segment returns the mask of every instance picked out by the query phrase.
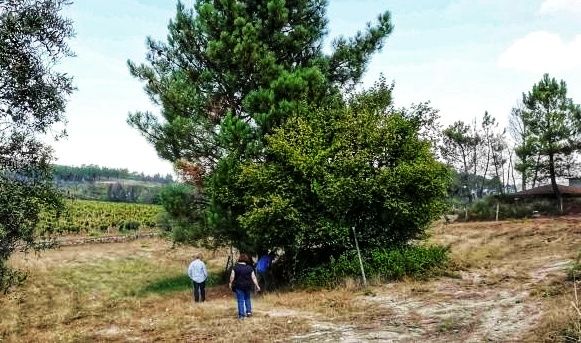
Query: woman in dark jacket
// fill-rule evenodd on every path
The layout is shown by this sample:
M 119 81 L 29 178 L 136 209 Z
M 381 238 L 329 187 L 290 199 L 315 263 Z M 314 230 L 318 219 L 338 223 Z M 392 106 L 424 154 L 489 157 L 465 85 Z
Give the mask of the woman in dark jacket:
M 253 267 L 250 263 L 250 258 L 245 254 L 241 254 L 236 265 L 234 267 L 231 273 L 229 287 L 235 292 L 238 306 L 238 318 L 241 319 L 252 315 L 252 307 L 250 294 L 255 286 L 257 291 L 260 291 L 257 279 L 255 275 Z

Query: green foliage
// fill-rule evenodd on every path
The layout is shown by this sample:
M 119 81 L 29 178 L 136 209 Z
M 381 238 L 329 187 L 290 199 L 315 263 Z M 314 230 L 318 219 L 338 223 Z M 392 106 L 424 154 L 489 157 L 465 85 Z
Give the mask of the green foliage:
M 242 173 L 249 163 L 268 159 L 267 137 L 296 113 L 312 106 L 342 106 L 341 91 L 349 89 L 359 82 L 372 54 L 381 48 L 392 27 L 388 11 L 381 14 L 375 24 L 369 24 L 365 31 L 359 32 L 352 38 L 340 37 L 334 41 L 331 53 L 325 54 L 322 49 L 327 25 L 325 0 L 305 0 L 225 1 L 215 2 L 197 0 L 190 11 L 178 2 L 176 18 L 170 22 L 167 43 L 148 40 L 147 64 L 128 63 L 131 73 L 146 84 L 145 90 L 154 103 L 161 106 L 162 120 L 147 112 L 137 112 L 129 116 L 129 123 L 140 131 L 156 148 L 160 156 L 175 163 L 184 160 L 199 167 L 204 178 L 193 204 L 194 215 L 179 219 L 175 236 L 184 241 L 210 237 L 212 244 L 233 244 L 243 251 L 257 249 L 257 236 L 245 229 L 250 221 L 242 218 L 248 210 Z M 280 226 L 272 229 L 278 232 L 282 231 Z
M 402 244 L 422 236 L 424 229 L 446 208 L 445 199 L 450 176 L 447 168 L 435 159 L 428 141 L 419 138 L 420 123 L 390 109 L 390 86 L 380 83 L 373 89 L 352 98 L 350 106 L 343 108 L 313 109 L 289 119 L 284 125 L 267 138 L 269 158 L 267 162 L 252 162 L 244 164 L 239 186 L 243 191 L 247 211 L 239 217 L 240 225 L 250 238 L 267 247 L 278 247 L 297 256 L 301 263 L 323 262 L 352 248 L 351 226 L 356 228 L 363 250 Z
M 134 231 L 140 228 L 155 228 L 157 225 L 157 221 L 162 209 L 157 205 L 118 203 L 91 201 L 77 200 L 75 201 L 66 201 L 63 213 L 57 213 L 53 211 L 46 211 L 42 212 L 37 227 L 37 232 L 42 235 L 55 234 L 78 233 L 103 232 L 109 229 L 116 229 L 120 231 Z
M 407 277 L 423 279 L 433 275 L 447 266 L 449 259 L 449 252 L 447 248 L 439 246 L 406 246 L 406 247 L 386 249 L 376 249 L 363 256 L 364 266 L 367 277 L 375 277 L 384 280 L 397 280 Z M 340 283 L 346 278 L 359 278 L 361 274 L 358 257 L 355 251 L 349 251 L 323 265 L 305 270 L 301 275 L 300 283 L 308 287 L 323 287 L 334 286 Z
M 523 93 L 523 109 L 517 113 L 523 128 L 523 136 L 517 149 L 521 159 L 520 170 L 526 170 L 531 162 L 527 159 L 532 155 L 537 157 L 537 163 L 544 163 L 536 167 L 539 173 L 544 174 L 546 178 L 550 178 L 556 197 L 561 201 L 561 196 L 557 187 L 556 178 L 562 176 L 566 176 L 570 169 L 571 155 L 578 150 L 581 145 L 581 106 L 574 103 L 572 99 L 567 97 L 567 87 L 564 81 L 558 81 L 547 74 L 527 93 Z
M 53 165 L 53 174 L 56 181 L 69 182 L 98 181 L 102 180 L 121 179 L 147 182 L 162 183 L 169 183 L 173 182 L 173 178 L 171 175 L 161 176 L 159 173 L 152 176 L 148 175 L 140 174 L 136 172 L 130 172 L 126 169 L 109 168 L 96 165 L 82 165 L 79 167 L 60 165 Z
M 231 244 L 243 252 L 281 248 L 292 278 L 292 265 L 322 263 L 352 248 L 351 226 L 356 228 L 363 248 L 369 249 L 403 244 L 422 235 L 429 223 L 444 211 L 446 192 L 450 178 L 448 169 L 434 158 L 429 131 L 433 126 L 434 111 L 423 105 L 410 111 L 392 109 L 392 87 L 382 79 L 370 90 L 354 94 L 353 86 L 359 82 L 372 54 L 381 48 L 392 27 L 388 11 L 380 15 L 376 22 L 349 39 L 341 37 L 335 40 L 331 51 L 328 55 L 321 50 L 326 31 L 325 0 L 263 1 L 229 1 L 213 2 L 198 0 L 190 12 L 178 3 L 176 19 L 170 22 L 168 43 L 149 41 L 148 63 L 141 65 L 129 64 L 131 73 L 146 83 L 146 91 L 153 101 L 161 106 L 162 121 L 149 113 L 131 113 L 129 123 L 141 131 L 155 146 L 161 156 L 181 166 L 195 165 L 181 172 L 194 171 L 192 189 L 176 188 L 162 195 L 162 202 L 175 222 L 174 238 L 191 243 L 198 241 L 215 245 Z
M 567 272 L 567 276 L 569 281 L 579 281 L 581 278 L 581 253 L 580 251 L 576 259 L 569 268 Z
M 206 231 L 206 227 L 203 216 L 204 201 L 201 195 L 197 189 L 189 185 L 176 183 L 164 187 L 160 194 L 160 202 L 165 211 L 163 219 L 166 227 L 170 230 L 173 240 L 182 243 L 197 244 L 202 239 L 209 238 Z
M 497 203 L 499 203 L 499 220 L 514 219 L 531 218 L 535 213 L 541 215 L 557 215 L 561 212 L 556 208 L 552 199 L 522 199 L 515 201 L 510 198 L 501 198 L 500 201 L 494 197 L 486 197 L 473 202 L 468 208 L 468 221 L 488 221 L 495 220 Z M 578 199 L 565 199 L 563 204 L 566 213 L 569 209 L 574 209 L 579 207 L 579 203 Z M 459 220 L 464 220 L 464 210 L 458 209 Z
M 107 201 L 139 203 L 159 203 L 159 194 L 163 186 L 173 182 L 173 178 L 170 174 L 163 177 L 158 174 L 152 176 L 130 172 L 126 169 L 116 169 L 101 167 L 94 165 L 84 165 L 77 167 L 55 165 L 53 171 L 54 181 L 58 189 L 67 197 L 73 199 Z
M 540 161 L 540 156 L 537 151 L 537 143 L 531 135 L 530 128 L 525 110 L 524 105 L 519 105 L 512 109 L 509 120 L 509 130 L 515 143 L 514 151 L 516 159 L 514 169 L 520 173 L 521 177 L 521 189 L 525 190 L 532 180 L 532 187 L 536 186 L 539 177 L 538 172 Z
M 381 48 L 384 39 L 392 30 L 389 13 L 380 14 L 377 25 L 369 25 L 367 30 L 350 39 L 341 37 L 334 41 L 334 51 L 328 56 L 322 50 L 327 22 L 325 15 L 327 2 L 323 0 L 263 1 L 224 1 L 217 3 L 197 0 L 190 11 L 178 2 L 176 18 L 169 23 L 168 43 L 148 40 L 149 53 L 147 57 L 148 63 L 139 65 L 129 61 L 130 72 L 136 77 L 146 82 L 146 91 L 154 102 L 161 105 L 165 122 L 161 122 L 149 112 L 138 112 L 130 115 L 129 122 L 143 133 L 156 147 L 161 156 L 171 161 L 183 158 L 212 168 L 223 155 L 218 148 L 240 152 L 261 141 L 263 135 L 291 114 L 301 100 L 322 101 L 331 93 L 337 93 L 338 88 L 348 87 L 359 81 L 372 53 Z M 248 125 L 251 118 L 257 125 Z
M 59 197 L 51 183 L 51 149 L 42 143 L 59 131 L 55 124 L 63 122 L 66 100 L 73 90 L 71 78 L 54 68 L 62 58 L 72 55 L 65 41 L 73 35 L 71 22 L 59 15 L 68 0 L 15 0 L 0 2 L 0 212 L 0 291 L 7 291 L 14 282 L 20 281 L 19 273 L 9 270 L 6 262 L 16 249 L 26 250 L 35 246 L 35 228 L 42 210 L 48 208 L 57 211 L 61 204 Z
M 141 224 L 140 222 L 132 220 L 129 220 L 122 223 L 119 228 L 120 231 L 136 231 L 140 228 Z
M 482 142 L 482 138 L 477 133 L 476 128 L 461 121 L 458 121 L 443 130 L 443 143 L 440 149 L 443 159 L 458 172 L 460 184 L 459 191 L 460 198 L 467 198 L 471 203 L 472 199 L 472 190 L 477 189 L 477 177 L 476 173 L 477 167 L 477 159 L 478 149 Z

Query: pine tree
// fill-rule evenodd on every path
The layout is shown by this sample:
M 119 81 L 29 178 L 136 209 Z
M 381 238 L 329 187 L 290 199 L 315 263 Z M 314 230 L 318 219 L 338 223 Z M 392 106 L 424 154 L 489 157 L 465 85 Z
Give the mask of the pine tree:
M 443 143 L 440 150 L 443 158 L 447 163 L 458 171 L 461 180 L 462 196 L 467 198 L 470 203 L 473 199 L 473 191 L 477 191 L 477 176 L 479 155 L 482 142 L 482 138 L 476 130 L 476 127 L 465 123 L 462 121 L 457 121 L 446 128 L 443 132 Z
M 210 233 L 217 243 L 237 242 L 240 249 L 250 249 L 252 240 L 241 227 L 238 219 L 246 210 L 244 200 L 245 193 L 239 182 L 244 161 L 264 161 L 272 157 L 268 155 L 265 137 L 283 124 L 293 114 L 312 105 L 333 107 L 342 105 L 342 93 L 353 88 L 360 80 L 373 53 L 379 50 L 392 29 L 389 12 L 379 15 L 376 24 L 371 24 L 351 38 L 340 37 L 333 41 L 331 53 L 327 54 L 322 50 L 327 32 L 326 0 L 197 0 L 192 9 L 187 9 L 182 3 L 178 3 L 176 17 L 170 22 L 167 43 L 148 39 L 147 62 L 139 65 L 129 61 L 130 72 L 145 83 L 145 90 L 153 102 L 161 107 L 161 119 L 148 112 L 137 112 L 130 114 L 128 122 L 142 133 L 155 147 L 161 157 L 197 173 L 189 180 L 203 180 L 203 183 L 193 182 L 202 195 L 204 216 L 203 225 L 196 224 L 193 235 L 197 236 Z
M 567 158 L 581 146 L 581 106 L 574 103 L 572 99 L 567 97 L 567 87 L 563 79 L 559 82 L 546 73 L 541 80 L 533 86 L 532 90 L 522 96 L 525 107 L 524 119 L 526 126 L 530 130 L 531 140 L 538 143 L 537 147 L 539 155 L 547 158 L 546 170 L 561 211 L 563 210 L 562 197 L 557 184 L 557 177 L 566 175 L 567 167 L 562 162 L 566 164 Z
M 137 112 L 130 115 L 129 122 L 146 136 L 155 146 L 160 156 L 173 162 L 182 159 L 202 165 L 207 171 L 212 170 L 224 155 L 235 152 L 241 155 L 255 152 L 264 135 L 281 123 L 290 112 L 304 101 L 321 103 L 340 90 L 351 87 L 359 81 L 372 54 L 381 48 L 384 39 L 392 30 L 389 13 L 380 14 L 377 24 L 349 39 L 339 38 L 333 42 L 334 52 L 328 55 L 322 52 L 327 23 L 325 13 L 327 3 L 323 0 L 301 0 L 221 1 L 197 0 L 193 9 L 186 9 L 182 3 L 178 3 L 176 18 L 170 22 L 167 43 L 148 39 L 147 63 L 139 65 L 129 61 L 130 72 L 145 83 L 145 89 L 152 101 L 162 108 L 162 120 L 147 112 Z

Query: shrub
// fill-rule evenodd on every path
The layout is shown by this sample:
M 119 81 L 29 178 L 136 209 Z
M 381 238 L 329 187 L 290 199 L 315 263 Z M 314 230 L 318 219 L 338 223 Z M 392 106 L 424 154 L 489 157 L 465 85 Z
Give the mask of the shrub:
M 581 252 L 580 252 L 577 257 L 577 258 L 573 263 L 568 270 L 567 276 L 569 281 L 579 281 L 581 278 Z
M 536 212 L 545 215 L 555 215 L 559 214 L 555 201 L 550 199 L 528 199 L 526 200 L 520 200 L 516 202 L 506 202 L 500 199 L 499 210 L 499 219 L 520 219 L 530 217 Z M 468 209 L 468 220 L 479 221 L 494 220 L 496 217 L 496 208 L 498 199 L 491 197 L 486 197 L 473 202 Z M 464 218 L 463 210 L 458 213 L 460 220 Z M 566 201 L 572 205 L 574 201 Z
M 139 222 L 135 221 L 126 221 L 122 223 L 120 227 L 120 231 L 136 231 L 140 228 L 141 224 Z
M 447 265 L 449 249 L 441 246 L 406 246 L 392 249 L 376 249 L 365 255 L 363 259 L 366 275 L 371 278 L 375 277 L 384 280 L 397 280 L 407 277 L 423 279 L 433 275 Z M 300 283 L 308 287 L 330 287 L 338 285 L 342 280 L 348 277 L 360 277 L 360 267 L 356 252 L 350 251 L 335 259 L 331 259 L 329 263 L 305 270 L 300 277 Z

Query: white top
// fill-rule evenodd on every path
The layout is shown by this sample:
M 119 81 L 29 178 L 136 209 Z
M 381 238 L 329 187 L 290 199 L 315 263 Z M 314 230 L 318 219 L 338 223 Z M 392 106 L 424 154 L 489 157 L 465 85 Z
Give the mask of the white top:
M 204 262 L 199 259 L 197 259 L 192 262 L 191 263 L 188 268 L 188 276 L 195 282 L 199 283 L 204 282 L 207 278 L 208 274 L 207 273 L 206 267 Z

